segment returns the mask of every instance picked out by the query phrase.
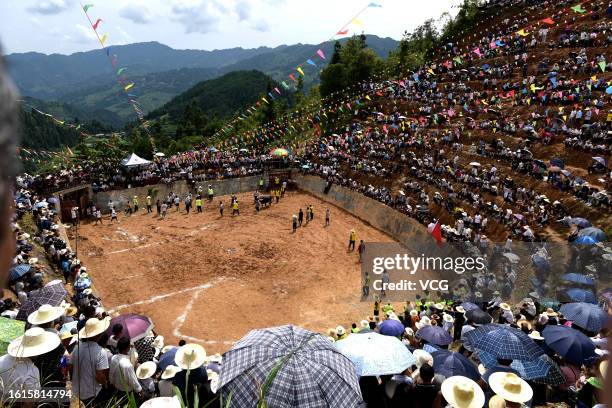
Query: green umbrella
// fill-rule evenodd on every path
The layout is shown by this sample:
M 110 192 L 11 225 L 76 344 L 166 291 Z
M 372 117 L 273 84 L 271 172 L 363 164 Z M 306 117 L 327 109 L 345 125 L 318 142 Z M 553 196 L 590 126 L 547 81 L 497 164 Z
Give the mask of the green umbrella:
M 289 155 L 289 151 L 287 149 L 281 148 L 278 148 L 271 150 L 269 154 L 272 156 L 283 157 L 285 157 Z
M 10 342 L 18 337 L 23 335 L 25 331 L 25 322 L 23 321 L 0 317 L 0 356 L 7 353 L 7 348 Z

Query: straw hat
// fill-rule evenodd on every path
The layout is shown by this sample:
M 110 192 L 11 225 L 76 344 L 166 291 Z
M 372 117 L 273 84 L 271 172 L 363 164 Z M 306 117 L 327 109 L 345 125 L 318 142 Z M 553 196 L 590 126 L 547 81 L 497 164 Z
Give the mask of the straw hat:
M 499 305 L 500 309 L 507 311 L 511 311 L 511 306 L 507 303 L 502 303 Z
M 346 332 L 345 328 L 343 326 L 339 325 L 340 326 L 337 326 L 335 330 L 337 335 L 340 336 L 344 335 Z
M 530 330 L 532 329 L 532 324 L 528 321 L 524 319 L 520 319 L 522 320 L 518 320 L 516 323 L 519 329 L 522 328 L 523 325 L 526 325 L 529 331 Z
M 363 320 L 360 322 L 360 326 L 363 328 L 369 328 L 369 322 L 367 320 Z
M 152 377 L 155 373 L 157 369 L 157 366 L 155 362 L 151 361 L 147 361 L 143 363 L 137 368 L 136 373 L 137 378 L 142 379 L 146 379 Z
M 493 395 L 489 401 L 489 403 L 488 408 L 506 408 L 506 401 L 498 395 Z
M 395 313 L 391 312 L 388 317 L 388 319 L 393 320 L 398 320 L 399 322 L 399 318 Z
M 487 370 L 487 368 L 481 363 L 480 363 L 477 368 L 480 375 L 484 375 Z
M 84 289 L 82 293 L 87 296 L 92 294 L 93 292 L 91 288 L 87 288 L 85 289 Z
M 34 257 L 28 260 L 29 265 L 36 265 L 34 264 L 38 263 L 38 258 Z
M 496 372 L 490 375 L 488 382 L 491 390 L 505 400 L 512 402 L 523 403 L 532 399 L 533 395 L 533 391 L 529 384 L 514 373 L 502 372 Z
M 73 306 L 74 305 L 69 305 L 69 306 L 65 308 L 65 315 L 68 316 L 74 316 L 78 311 L 77 307 Z
M 533 330 L 528 336 L 533 339 L 536 340 L 544 340 L 544 339 L 541 335 L 539 331 L 535 330 Z
M 419 314 L 417 310 L 415 309 L 411 309 L 409 313 L 411 317 L 417 317 Z
M 558 316 L 558 313 L 556 312 L 551 308 L 547 308 L 545 314 L 550 317 L 554 317 Z
M 609 361 L 608 360 L 604 360 L 600 362 L 599 366 L 599 370 L 602 378 L 605 380 L 607 375 Z
M 107 317 L 101 320 L 95 317 L 87 320 L 85 325 L 79 332 L 79 336 L 82 338 L 91 338 L 103 333 L 107 330 L 110 325 L 110 317 Z
M 32 357 L 44 354 L 53 350 L 59 346 L 61 341 L 57 334 L 47 331 L 39 327 L 34 327 L 27 330 L 24 335 L 17 338 L 10 342 L 7 348 L 7 353 L 13 357 Z
M 485 396 L 483 391 L 477 383 L 467 377 L 461 376 L 453 376 L 448 378 L 442 383 L 441 390 L 444 399 L 455 408 L 482 408 L 485 402 Z
M 444 310 L 444 305 L 441 303 L 436 303 L 433 305 L 435 309 L 440 310 Z
M 412 328 L 408 327 L 406 327 L 404 331 L 407 336 L 412 337 L 414 336 L 414 332 Z
M 464 314 L 465 312 L 465 310 L 463 306 L 460 305 L 456 307 L 455 310 L 460 313 Z
M 413 357 L 414 356 L 416 360 L 415 364 L 419 369 L 423 364 L 427 363 L 428 365 L 433 366 L 433 358 L 431 354 L 424 350 L 420 349 L 415 349 L 413 353 Z
M 183 369 L 188 370 L 192 370 L 202 366 L 206 358 L 206 350 L 200 345 L 191 343 L 180 347 L 177 351 L 175 357 L 175 361 L 177 366 Z
M 181 408 L 181 404 L 176 395 L 173 397 L 158 397 L 147 400 L 139 407 L 141 408 Z
M 442 316 L 444 321 L 448 323 L 452 323 L 454 322 L 454 318 L 449 314 L 444 312 Z
M 178 367 L 174 365 L 168 365 L 162 373 L 161 378 L 162 380 L 166 380 L 174 378 L 174 377 L 177 373 L 181 371 L 181 368 Z
M 54 307 L 48 304 L 43 304 L 35 311 L 30 314 L 27 318 L 28 322 L 33 325 L 39 325 L 55 321 L 65 313 L 64 307 Z
M 415 325 L 417 329 L 420 329 L 426 326 L 430 326 L 431 325 L 431 321 L 429 317 L 425 316 L 423 316 L 420 321 L 415 323 Z

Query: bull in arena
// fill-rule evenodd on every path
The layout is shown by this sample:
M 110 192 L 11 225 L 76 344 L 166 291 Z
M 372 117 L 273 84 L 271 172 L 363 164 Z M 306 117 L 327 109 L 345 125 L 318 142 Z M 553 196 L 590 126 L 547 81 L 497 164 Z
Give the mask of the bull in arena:
M 259 202 L 262 206 L 266 207 L 271 205 L 273 200 L 272 196 L 268 195 L 264 196 L 259 197 Z

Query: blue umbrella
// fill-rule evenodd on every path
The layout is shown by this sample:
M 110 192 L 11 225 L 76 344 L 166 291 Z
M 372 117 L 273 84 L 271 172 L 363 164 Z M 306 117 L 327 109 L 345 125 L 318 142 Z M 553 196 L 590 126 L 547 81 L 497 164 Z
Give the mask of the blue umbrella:
M 607 241 L 607 237 L 606 235 L 601 229 L 593 227 L 589 227 L 583 229 L 579 231 L 579 236 L 589 236 L 593 238 L 598 242 L 600 242 Z
M 439 326 L 426 326 L 416 331 L 416 336 L 434 345 L 443 346 L 451 344 L 453 341 L 453 337 L 443 328 Z
M 461 305 L 464 309 L 467 312 L 474 309 L 479 309 L 481 308 L 477 305 L 473 303 L 469 302 L 462 302 Z
M 404 325 L 400 321 L 393 319 L 389 319 L 384 321 L 380 324 L 379 329 L 380 334 L 387 336 L 401 336 L 404 332 Z
M 607 318 L 606 312 L 600 307 L 594 304 L 581 302 L 579 303 L 569 303 L 562 306 L 560 310 L 564 317 L 571 321 L 575 325 L 592 332 L 598 332 L 605 326 Z
M 338 341 L 334 343 L 338 351 L 350 359 L 355 366 L 357 375 L 362 376 L 367 376 L 388 375 L 401 373 L 411 366 L 416 363 L 416 359 L 408 349 L 401 341 L 394 337 L 381 335 L 377 333 L 370 333 L 355 335 L 350 335 L 346 338 Z
M 466 333 L 465 336 L 471 346 L 478 350 L 492 354 L 496 358 L 500 359 L 521 360 L 533 360 L 544 354 L 542 349 L 525 333 L 518 329 L 503 325 L 486 325 L 477 328 Z
M 456 376 L 458 375 L 467 377 L 475 381 L 477 381 L 481 376 L 473 362 L 462 354 L 445 350 L 442 350 L 432 353 L 432 355 L 434 362 L 434 370 L 436 374 L 440 374 L 446 377 Z
M 19 279 L 25 275 L 30 271 L 31 267 L 29 264 L 21 264 L 11 268 L 10 273 L 10 277 L 9 279 L 11 282 Z
M 595 352 L 595 345 L 588 337 L 581 332 L 570 327 L 558 325 L 549 325 L 543 330 L 542 335 L 544 337 L 546 345 L 558 354 L 572 363 L 580 365 L 584 363 L 589 364 L 599 357 Z
M 552 166 L 556 166 L 562 169 L 565 167 L 565 163 L 563 159 L 559 158 L 554 158 L 550 160 L 550 162 Z
M 546 270 L 550 270 L 550 265 L 547 259 L 542 256 L 537 254 L 533 254 L 531 258 L 532 258 L 533 265 L 538 269 L 548 271 Z
M 584 302 L 588 303 L 597 304 L 597 300 L 594 293 L 588 290 L 583 289 L 579 288 L 572 288 L 565 291 L 565 296 L 572 302 Z
M 83 290 L 88 288 L 91 286 L 92 282 L 90 278 L 80 278 L 75 282 L 74 287 L 77 290 Z
M 476 324 L 483 325 L 492 323 L 493 319 L 489 314 L 479 308 L 477 309 L 473 309 L 466 311 L 465 316 L 467 320 L 472 322 Z
M 594 280 L 585 275 L 576 273 L 567 273 L 560 278 L 566 282 L 570 282 L 584 285 L 595 286 L 595 284 Z
M 598 241 L 594 238 L 590 236 L 584 235 L 580 236 L 573 242 L 577 244 L 590 245 L 596 244 Z
M 178 352 L 178 347 L 172 347 L 171 349 L 164 353 L 160 356 L 158 365 L 161 371 L 165 370 L 166 367 L 170 365 L 176 365 L 175 362 L 175 357 L 177 350 Z
M 571 218 L 567 221 L 570 225 L 573 224 L 580 228 L 585 228 L 592 227 L 592 226 L 591 222 L 584 218 L 580 217 L 574 217 L 576 218 Z
M 515 369 L 523 379 L 543 384 L 558 385 L 564 383 L 565 379 L 557 364 L 549 357 L 544 354 L 537 359 L 528 361 L 514 360 L 511 364 L 511 368 Z M 480 352 L 479 356 L 482 363 L 486 368 L 491 368 L 497 366 L 497 359 L 492 355 L 485 352 Z

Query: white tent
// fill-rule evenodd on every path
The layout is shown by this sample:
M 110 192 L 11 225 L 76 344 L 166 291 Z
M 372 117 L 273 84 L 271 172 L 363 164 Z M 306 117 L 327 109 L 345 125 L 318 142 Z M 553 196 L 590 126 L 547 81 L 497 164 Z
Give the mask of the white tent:
M 140 157 L 134 153 L 132 153 L 132 154 L 121 162 L 122 165 L 128 167 L 133 167 L 150 164 L 151 162 L 147 160 Z

